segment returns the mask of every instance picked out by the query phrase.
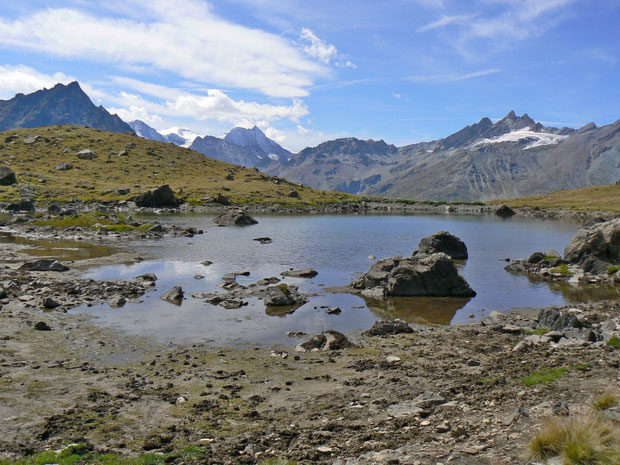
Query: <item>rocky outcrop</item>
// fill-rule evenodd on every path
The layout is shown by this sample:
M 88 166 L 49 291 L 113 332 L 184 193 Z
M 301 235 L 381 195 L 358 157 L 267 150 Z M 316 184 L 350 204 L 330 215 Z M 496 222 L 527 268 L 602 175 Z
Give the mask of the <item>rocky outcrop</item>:
M 300 294 L 296 286 L 290 286 L 283 284 L 282 285 L 270 286 L 265 289 L 265 297 L 264 302 L 266 306 L 291 306 L 300 305 L 307 302 L 307 299 Z
M 256 224 L 259 222 L 250 216 L 243 210 L 230 210 L 218 216 L 213 221 L 220 226 L 243 226 Z
M 580 265 L 585 271 L 597 274 L 602 274 L 606 273 L 609 267 L 620 264 L 620 217 L 610 221 L 597 223 L 586 228 L 580 230 L 567 246 L 564 253 L 564 259 L 569 263 Z
M 61 272 L 68 271 L 69 267 L 56 260 L 50 259 L 42 259 L 24 263 L 20 268 L 20 270 L 29 271 L 52 271 Z
M 356 346 L 348 340 L 345 335 L 339 332 L 331 330 L 329 330 L 311 338 L 305 342 L 297 345 L 295 350 L 298 352 L 323 351 L 334 350 L 340 350 Z
M 440 231 L 429 236 L 422 238 L 419 243 L 418 250 L 420 253 L 431 254 L 441 252 L 446 254 L 453 259 L 468 259 L 468 252 L 465 244 L 462 240 L 446 231 Z
M 172 190 L 169 185 L 163 185 L 156 189 L 139 195 L 133 199 L 138 207 L 155 208 L 176 208 L 180 206 L 182 202 L 176 198 Z
M 412 256 L 408 258 L 393 257 L 381 260 L 372 265 L 369 271 L 351 283 L 351 287 L 362 294 L 374 297 L 389 296 L 433 296 L 472 297 L 476 295 L 463 277 L 459 276 L 452 260 L 449 256 L 443 253 L 427 254 L 414 252 Z
M 15 173 L 10 168 L 5 166 L 1 166 L 0 169 L 0 185 L 5 186 L 13 185 L 17 183 L 17 181 Z

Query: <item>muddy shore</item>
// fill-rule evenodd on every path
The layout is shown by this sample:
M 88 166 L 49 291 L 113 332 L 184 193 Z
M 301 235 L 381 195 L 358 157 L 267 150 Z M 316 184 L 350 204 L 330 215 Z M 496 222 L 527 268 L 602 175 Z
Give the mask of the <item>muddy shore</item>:
M 379 337 L 348 335 L 356 347 L 335 351 L 299 353 L 288 347 L 251 349 L 215 348 L 199 344 L 161 345 L 149 339 L 131 337 L 111 328 L 96 327 L 89 316 L 44 309 L 43 298 L 70 298 L 62 308 L 109 301 L 119 296 L 139 300 L 151 287 L 143 281 L 97 281 L 81 279 L 81 268 L 101 264 L 127 263 L 141 259 L 123 246 L 114 255 L 73 262 L 68 272 L 29 272 L 16 269 L 25 256 L 14 246 L 2 267 L 2 287 L 6 292 L 0 303 L 0 457 L 13 458 L 70 443 L 87 443 L 96 451 L 133 455 L 147 451 L 167 453 L 195 445 L 206 453 L 201 463 L 221 464 L 254 463 L 273 457 L 292 459 L 304 464 L 330 464 L 334 465 L 440 463 L 471 464 L 526 463 L 527 440 L 548 415 L 583 412 L 599 393 L 617 389 L 620 351 L 601 340 L 557 344 L 553 341 L 522 342 L 540 329 L 536 320 L 540 309 L 495 316 L 485 321 L 461 326 L 416 326 L 413 333 Z M 595 327 L 605 321 L 620 318 L 619 302 L 576 305 L 570 310 Z M 404 213 L 493 214 L 489 206 L 465 205 L 449 212 L 446 205 L 402 205 Z M 527 385 L 527 377 L 547 369 L 560 375 L 556 380 Z M 17 234 L 27 233 L 27 224 L 13 228 Z M 50 330 L 34 329 L 42 321 Z M 385 212 L 379 204 L 368 211 Z M 83 290 L 73 295 L 71 287 Z

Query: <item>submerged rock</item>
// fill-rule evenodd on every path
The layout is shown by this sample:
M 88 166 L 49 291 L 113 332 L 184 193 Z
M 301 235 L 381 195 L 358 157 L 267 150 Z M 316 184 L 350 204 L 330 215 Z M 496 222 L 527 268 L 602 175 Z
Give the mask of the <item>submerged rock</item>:
M 302 270 L 288 270 L 281 273 L 280 272 L 281 276 L 287 277 L 308 278 L 312 278 L 318 275 L 318 271 L 311 269 L 304 269 Z
M 178 306 L 180 306 L 183 300 L 184 294 L 181 286 L 175 286 L 165 293 L 161 295 L 161 299 Z
M 138 195 L 133 199 L 138 207 L 155 208 L 177 208 L 182 202 L 176 198 L 172 190 L 169 185 L 163 185 L 154 190 Z
M 609 267 L 620 264 L 620 217 L 610 221 L 597 223 L 585 228 L 581 229 L 565 248 L 564 259 L 568 263 L 580 265 L 585 271 L 600 274 L 606 273 Z
M 334 350 L 340 350 L 356 346 L 348 340 L 345 335 L 339 332 L 331 330 L 329 330 L 311 338 L 305 342 L 297 345 L 295 350 L 298 352 L 321 351 Z
M 476 295 L 463 277 L 459 276 L 451 258 L 444 253 L 426 254 L 419 253 L 407 258 L 387 258 L 374 263 L 368 272 L 352 282 L 351 287 L 365 295 L 376 297 L 389 296 L 429 296 L 472 297 Z
M 446 231 L 440 231 L 429 236 L 422 238 L 419 243 L 418 250 L 421 253 L 431 254 L 441 252 L 445 253 L 453 259 L 468 259 L 468 252 L 465 244 L 462 240 Z
M 230 210 L 218 216 L 213 221 L 220 226 L 241 226 L 257 224 L 258 222 L 244 211 L 242 210 Z

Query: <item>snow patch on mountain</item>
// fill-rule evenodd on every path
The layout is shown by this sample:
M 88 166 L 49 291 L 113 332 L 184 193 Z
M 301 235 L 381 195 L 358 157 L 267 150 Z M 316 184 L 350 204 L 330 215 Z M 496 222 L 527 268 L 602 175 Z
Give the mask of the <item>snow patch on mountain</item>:
M 517 142 L 526 139 L 531 141 L 524 147 L 524 150 L 530 149 L 536 147 L 551 145 L 555 145 L 570 136 L 541 132 L 534 132 L 531 127 L 526 127 L 521 129 L 508 132 L 499 136 L 480 140 L 473 144 L 472 147 L 489 144 L 493 144 L 505 142 Z
M 199 135 L 190 130 L 191 129 L 177 127 L 173 127 L 159 132 L 166 137 L 171 142 L 177 145 L 188 148 Z

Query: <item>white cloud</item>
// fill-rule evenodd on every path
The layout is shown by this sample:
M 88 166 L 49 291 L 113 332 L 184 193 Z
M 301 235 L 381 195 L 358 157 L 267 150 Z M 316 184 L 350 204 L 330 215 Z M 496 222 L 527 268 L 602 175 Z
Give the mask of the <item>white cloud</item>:
M 453 16 L 442 15 L 438 20 L 434 21 L 423 26 L 417 29 L 416 32 L 422 32 L 431 30 L 456 24 L 461 24 L 473 19 L 477 15 L 451 15 Z
M 421 83 L 425 82 L 438 83 L 443 83 L 464 80 L 494 74 L 500 72 L 500 69 L 494 68 L 462 74 L 458 74 L 454 73 L 444 74 L 427 75 L 409 76 L 406 79 L 412 82 Z
M 136 8 L 136 16 L 97 16 L 81 10 L 66 8 L 48 8 L 14 19 L 0 19 L 0 45 L 63 57 L 123 66 L 142 67 L 173 73 L 183 78 L 213 85 L 257 90 L 268 96 L 283 97 L 298 97 L 307 95 L 306 88 L 312 85 L 314 78 L 330 73 L 324 65 L 307 58 L 294 44 L 275 34 L 230 23 L 218 17 L 209 10 L 206 3 L 198 0 L 175 1 L 171 0 L 155 0 L 147 2 L 133 0 L 130 4 Z M 126 14 L 130 14 L 133 9 L 127 8 Z M 326 58 L 330 57 L 328 49 Z
M 0 65 L 0 98 L 6 99 L 11 98 L 17 93 L 21 93 L 28 94 L 44 88 L 50 88 L 59 83 L 68 83 L 74 81 L 75 79 L 63 73 L 59 72 L 49 75 L 26 66 L 20 65 L 13 66 L 9 65 L 4 66 Z
M 340 54 L 335 46 L 321 39 L 311 30 L 307 28 L 303 28 L 300 35 L 300 42 L 304 43 L 303 48 L 304 52 L 313 57 L 328 65 L 332 63 L 339 67 L 357 68 L 357 66 L 349 60 L 347 60 Z

